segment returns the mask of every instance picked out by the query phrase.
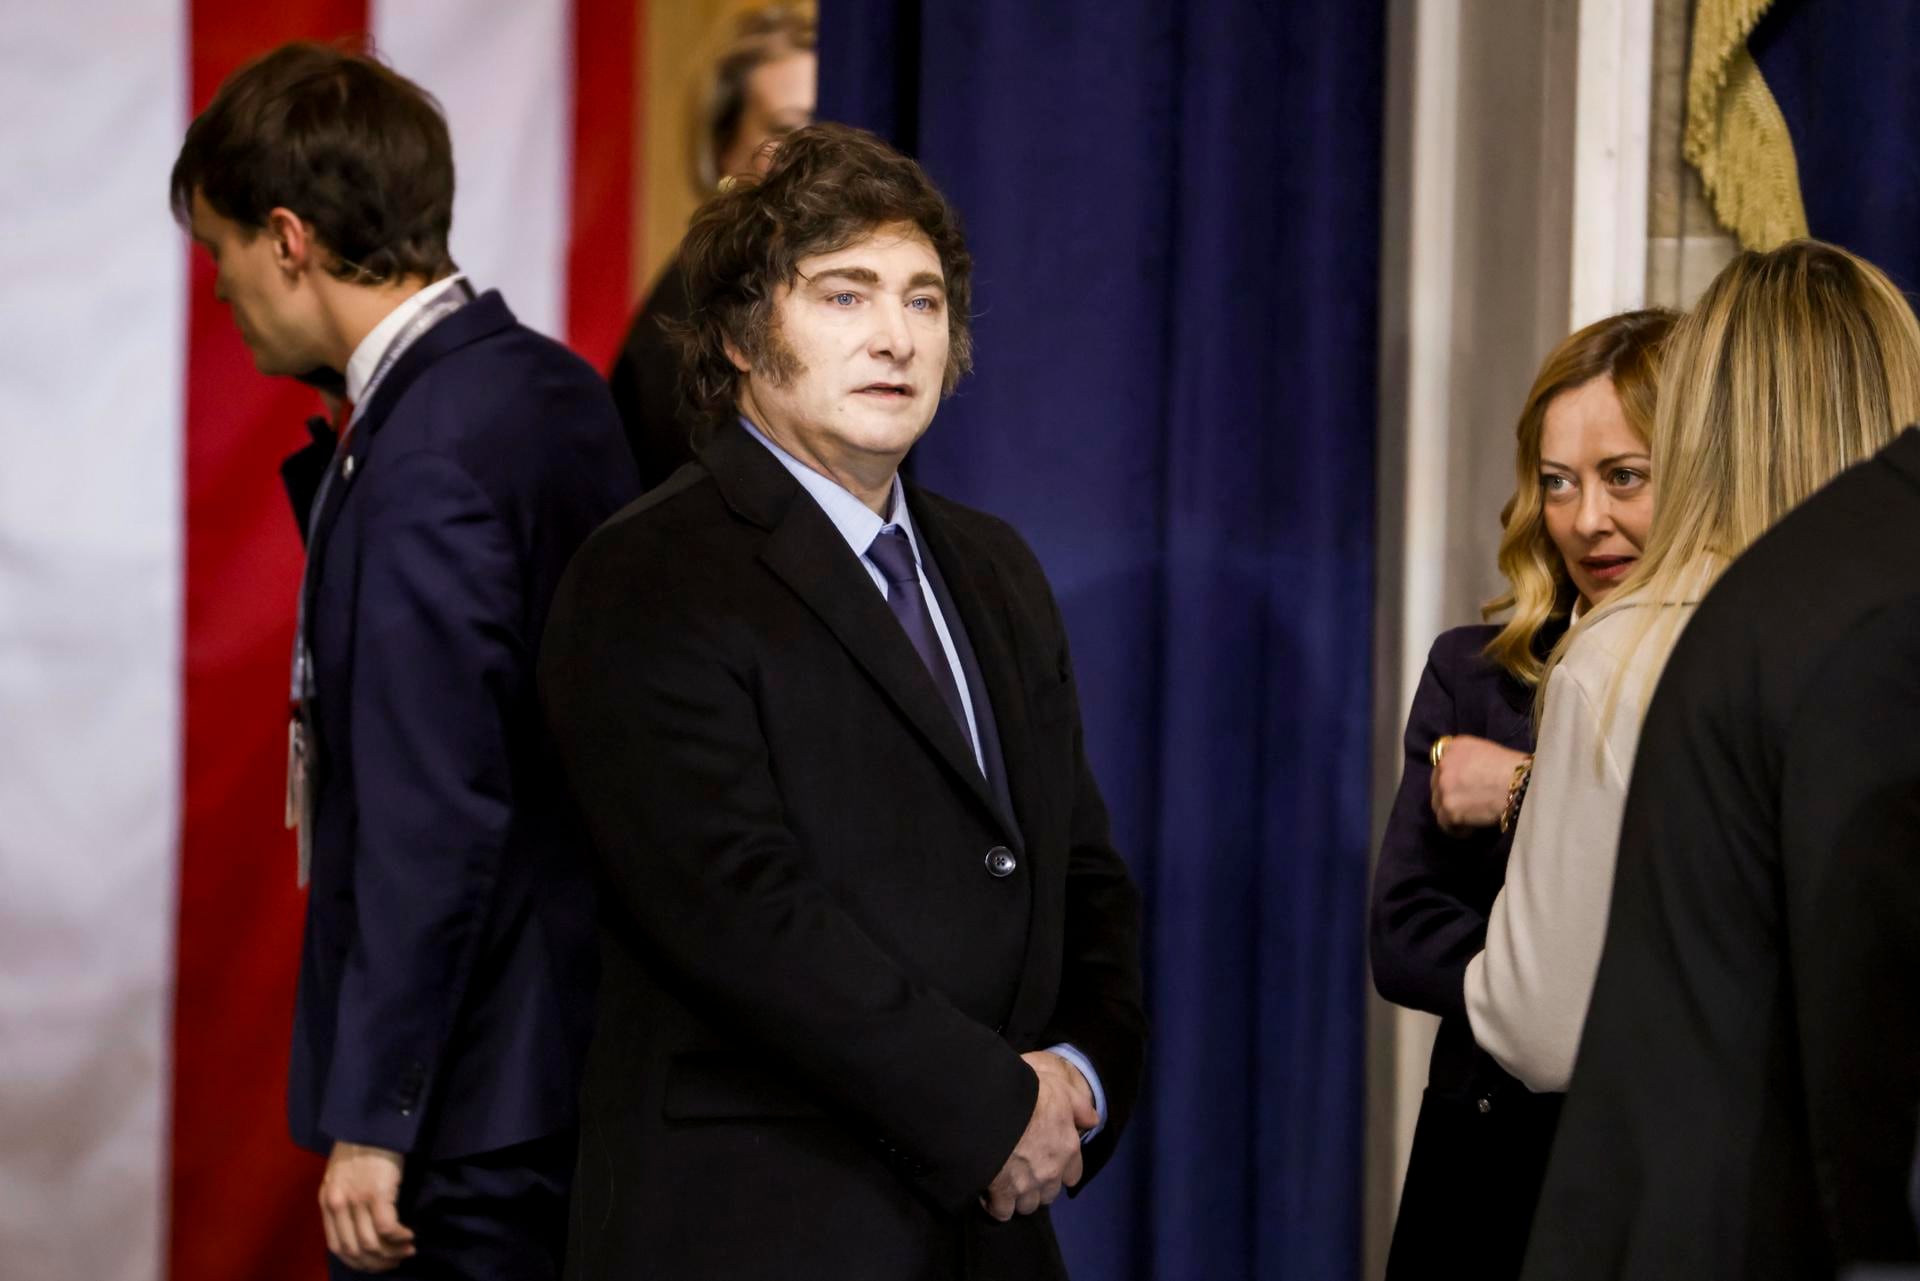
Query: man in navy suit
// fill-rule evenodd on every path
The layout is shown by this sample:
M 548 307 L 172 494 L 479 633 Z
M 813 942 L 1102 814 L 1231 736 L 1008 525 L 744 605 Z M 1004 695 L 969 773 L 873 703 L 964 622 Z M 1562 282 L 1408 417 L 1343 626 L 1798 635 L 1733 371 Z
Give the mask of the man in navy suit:
M 293 44 L 235 72 L 189 129 L 171 180 L 175 211 L 217 263 L 217 288 L 263 374 L 339 373 L 352 410 L 306 504 L 308 551 L 293 667 L 289 815 L 300 824 L 301 876 L 312 875 L 288 1095 L 294 1140 L 330 1157 L 319 1198 L 333 1269 L 417 1277 L 554 1277 L 562 1254 L 576 1103 L 594 985 L 592 901 L 575 820 L 540 724 L 532 676 L 550 597 L 575 547 L 639 488 L 607 389 L 587 365 L 517 322 L 497 292 L 476 296 L 448 256 L 454 174 L 445 122 L 425 92 L 375 61 L 332 48 Z

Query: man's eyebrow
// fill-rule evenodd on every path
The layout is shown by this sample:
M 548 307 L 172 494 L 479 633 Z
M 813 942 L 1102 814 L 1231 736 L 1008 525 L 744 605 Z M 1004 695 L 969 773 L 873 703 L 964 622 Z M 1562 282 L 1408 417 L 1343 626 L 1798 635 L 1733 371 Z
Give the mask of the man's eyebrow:
M 827 268 L 808 278 L 810 284 L 832 279 L 840 279 L 863 284 L 878 284 L 880 279 L 876 272 L 868 268 L 856 266 Z
M 882 282 L 879 274 L 870 268 L 850 265 L 825 269 L 807 278 L 809 284 L 838 280 L 876 286 Z M 909 291 L 918 289 L 935 288 L 945 292 L 944 278 L 937 272 L 922 271 L 914 274 L 908 281 L 906 287 Z

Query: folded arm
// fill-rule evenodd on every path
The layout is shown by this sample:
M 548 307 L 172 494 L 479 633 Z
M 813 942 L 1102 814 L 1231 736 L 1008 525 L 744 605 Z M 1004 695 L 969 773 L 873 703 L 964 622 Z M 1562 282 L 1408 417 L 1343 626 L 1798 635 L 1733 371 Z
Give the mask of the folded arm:
M 1437 739 L 1460 729 L 1454 698 L 1435 657 L 1430 657 L 1416 692 L 1405 733 L 1403 775 L 1387 825 L 1373 881 L 1369 941 L 1375 987 L 1387 1001 L 1445 1017 L 1464 1014 L 1463 982 L 1467 963 L 1484 945 L 1486 915 L 1457 893 L 1465 872 L 1466 843 L 1442 830 L 1431 803 L 1429 750 Z
M 1467 964 L 1464 1000 L 1476 1042 L 1509 1072 L 1536 1092 L 1566 1090 L 1602 950 L 1627 783 L 1591 694 L 1563 664 L 1551 676 L 1529 793 L 1522 809 L 1502 888 L 1489 914 L 1483 950 Z M 1634 711 L 1624 698 L 1614 716 L 1631 717 Z

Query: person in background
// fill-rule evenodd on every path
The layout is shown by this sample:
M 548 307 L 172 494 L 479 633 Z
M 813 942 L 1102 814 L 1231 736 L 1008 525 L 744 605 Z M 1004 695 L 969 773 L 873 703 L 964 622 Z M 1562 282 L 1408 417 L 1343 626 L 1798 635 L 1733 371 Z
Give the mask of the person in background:
M 294 1141 L 328 1157 L 318 1205 L 334 1277 L 377 1271 L 410 1278 L 557 1278 L 595 973 L 593 906 L 580 828 L 541 723 L 533 677 L 548 603 L 567 561 L 589 532 L 638 491 L 606 387 L 584 361 L 518 323 L 497 292 L 476 295 L 448 254 L 455 178 L 447 127 L 432 97 L 373 58 L 322 45 L 292 44 L 236 70 L 188 129 L 170 180 L 174 211 L 217 265 L 216 286 L 261 374 L 301 377 L 353 406 L 320 466 L 286 476 L 308 533 L 292 675 L 287 811 L 299 828 L 299 880 L 311 878 L 287 1094 Z
M 1869 454 L 1920 413 L 1920 327 L 1904 296 L 1875 268 L 1831 246 L 1803 243 L 1735 259 L 1675 334 L 1661 409 L 1662 504 L 1647 551 L 1649 589 L 1697 556 L 1717 565 L 1753 544 L 1719 579 L 1674 647 L 1638 740 L 1611 898 L 1576 905 L 1584 948 L 1588 915 L 1606 915 L 1605 947 L 1524 1274 L 1545 1281 L 1621 1278 L 1765 1281 L 1884 1273 L 1853 1265 L 1920 1262 L 1920 1244 L 1907 1195 L 1920 1111 L 1920 433 L 1912 429 L 1808 499 L 1834 473 Z
M 1384 999 L 1441 1016 L 1388 1262 L 1388 1278 L 1472 1276 L 1492 1281 L 1517 1275 L 1559 1108 L 1558 1097 L 1531 1094 L 1474 1044 L 1464 1005 L 1464 966 L 1480 948 L 1513 835 L 1506 814 L 1517 776 L 1524 776 L 1533 739 L 1530 707 L 1550 649 L 1573 615 L 1604 601 L 1639 554 L 1653 509 L 1648 449 L 1662 344 L 1673 314 L 1652 309 L 1609 317 L 1566 338 L 1547 356 L 1524 403 L 1517 426 L 1516 489 L 1504 512 L 1499 564 L 1509 588 L 1486 612 L 1508 614 L 1504 624 L 1455 628 L 1435 640 L 1405 731 L 1406 768 L 1385 835 L 1374 881 L 1370 938 L 1374 981 Z
M 903 482 L 898 467 L 970 364 L 970 258 L 953 210 L 917 165 L 868 133 L 823 123 L 790 136 L 764 178 L 736 183 L 697 214 L 684 251 L 694 303 L 687 381 L 715 425 L 697 459 L 597 533 L 576 558 L 556 599 L 540 674 L 549 721 L 598 851 L 606 978 L 583 1098 L 582 1152 L 569 1266 L 580 1281 L 640 1276 L 851 1281 L 1066 1276 L 1046 1206 L 1108 1161 L 1133 1108 L 1145 1054 L 1139 895 L 1110 837 L 1107 813 L 1085 756 L 1076 682 L 1062 619 L 1040 564 L 1008 525 Z
M 764 173 L 771 159 L 771 144 L 813 121 L 816 95 L 815 19 L 810 5 L 775 4 L 741 14 L 734 38 L 715 63 L 703 87 L 692 166 L 696 190 L 711 196 L 726 178 L 745 173 Z M 700 416 L 679 385 L 679 350 L 672 332 L 689 318 L 690 300 L 678 253 L 663 270 L 653 290 L 637 314 L 608 378 L 645 489 L 653 487 L 693 458 L 692 440 Z

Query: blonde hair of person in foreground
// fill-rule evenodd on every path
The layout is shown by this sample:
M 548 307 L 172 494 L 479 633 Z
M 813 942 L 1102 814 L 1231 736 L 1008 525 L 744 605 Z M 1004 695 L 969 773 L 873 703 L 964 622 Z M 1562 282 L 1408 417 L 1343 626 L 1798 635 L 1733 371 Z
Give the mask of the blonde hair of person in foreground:
M 1902 293 L 1877 267 L 1839 247 L 1815 240 L 1797 240 L 1767 252 L 1743 251 L 1724 268 L 1668 338 L 1651 442 L 1658 494 L 1644 554 L 1614 596 L 1655 601 L 1698 599 L 1733 560 L 1780 518 L 1848 467 L 1878 452 L 1920 415 L 1920 325 Z M 1618 668 L 1650 670 L 1640 696 L 1647 699 L 1690 610 L 1643 610 Z M 1548 661 L 1548 676 L 1585 632 L 1585 621 L 1569 630 Z M 1608 693 L 1607 717 L 1619 696 L 1618 675 Z M 1548 682 L 1542 679 L 1536 715 L 1543 705 Z

